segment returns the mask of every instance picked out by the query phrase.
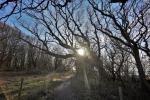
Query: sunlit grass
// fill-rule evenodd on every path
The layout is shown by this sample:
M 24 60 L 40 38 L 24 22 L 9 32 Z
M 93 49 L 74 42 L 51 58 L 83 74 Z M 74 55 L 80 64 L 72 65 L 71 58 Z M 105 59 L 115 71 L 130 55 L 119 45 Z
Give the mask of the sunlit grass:
M 66 76 L 67 78 L 70 73 L 54 73 L 47 75 L 43 76 L 29 77 L 25 78 L 27 77 L 24 77 L 23 87 L 22 89 L 21 96 L 25 96 L 30 94 L 37 89 L 38 90 L 39 88 L 52 89 L 54 88 L 63 81 Z M 8 95 L 14 98 L 16 98 L 18 96 L 18 92 L 20 87 L 20 82 L 21 78 L 19 77 L 17 78 L 15 78 L 15 80 L 7 82 L 7 83 L 2 85 L 1 88 L 2 91 L 1 90 L 0 92 L 3 92 L 5 95 Z

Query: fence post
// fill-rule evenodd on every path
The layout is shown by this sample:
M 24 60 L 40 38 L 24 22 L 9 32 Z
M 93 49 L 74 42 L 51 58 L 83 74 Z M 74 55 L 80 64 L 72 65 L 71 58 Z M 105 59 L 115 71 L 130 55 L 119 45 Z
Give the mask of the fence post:
M 119 92 L 119 96 L 120 100 L 123 100 L 123 96 L 122 87 L 120 85 L 118 88 Z
M 19 91 L 18 92 L 18 100 L 20 100 L 22 90 L 24 78 L 21 78 Z

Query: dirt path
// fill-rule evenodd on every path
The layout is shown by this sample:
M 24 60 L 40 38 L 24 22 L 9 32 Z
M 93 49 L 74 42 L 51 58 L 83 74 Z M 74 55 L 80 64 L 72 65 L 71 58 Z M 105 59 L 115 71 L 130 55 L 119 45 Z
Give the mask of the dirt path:
M 64 82 L 54 90 L 54 94 L 55 98 L 54 100 L 77 100 L 76 96 L 75 95 L 72 90 L 71 85 L 70 79 L 68 80 L 67 80 Z

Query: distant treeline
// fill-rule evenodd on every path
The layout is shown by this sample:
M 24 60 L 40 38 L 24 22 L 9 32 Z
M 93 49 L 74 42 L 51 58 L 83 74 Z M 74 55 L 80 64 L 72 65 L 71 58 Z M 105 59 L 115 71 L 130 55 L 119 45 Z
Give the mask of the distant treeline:
M 34 44 L 42 46 L 39 41 L 31 36 L 28 36 L 22 33 L 21 32 L 21 31 L 12 27 L 8 25 L 5 25 L 1 23 L 0 26 L 0 70 L 3 71 L 19 71 L 36 72 L 47 72 L 52 71 L 57 69 L 60 70 L 66 70 L 62 67 L 65 66 L 67 66 L 66 61 L 63 60 L 59 58 L 56 58 L 46 54 L 46 53 L 39 49 L 33 46 L 22 40 L 24 37 L 26 41 L 29 41 Z M 65 63 L 65 64 L 62 63 L 66 62 Z M 57 50 L 59 50 L 58 48 Z

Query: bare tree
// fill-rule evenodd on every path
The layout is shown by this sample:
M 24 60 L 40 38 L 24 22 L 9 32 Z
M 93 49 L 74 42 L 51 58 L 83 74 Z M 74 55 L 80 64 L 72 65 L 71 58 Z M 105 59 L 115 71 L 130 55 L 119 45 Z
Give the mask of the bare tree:
M 3 25 L 3 23 L 1 23 L 0 32 L 0 40 L 1 38 L 0 45 L 0 70 L 4 70 L 19 71 L 37 72 L 45 71 L 46 72 L 51 71 L 53 70 L 51 62 L 52 62 L 51 59 L 52 58 L 51 56 L 46 54 L 42 51 L 26 43 L 19 38 L 21 37 L 25 39 L 31 43 L 35 44 L 35 45 L 43 47 L 38 40 L 30 36 L 28 36 L 22 33 L 17 29 L 8 25 Z M 44 70 L 41 70 L 42 69 Z
M 0 8 L 1 12 L 5 12 L 5 14 L 3 14 L 0 18 L 0 20 L 5 20 L 6 22 L 8 18 L 13 15 L 19 15 L 18 18 L 22 17 L 22 12 L 26 11 L 27 10 L 31 11 L 32 10 L 37 10 L 39 12 L 43 11 L 48 8 L 48 6 L 52 5 L 54 6 L 58 6 L 56 7 L 62 8 L 66 6 L 71 2 L 73 1 L 69 0 L 63 0 L 65 1 L 59 0 L 39 0 L 37 3 L 37 0 L 27 0 L 29 1 L 23 0 L 2 0 L 4 1 L 0 2 Z M 11 8 L 11 10 L 10 11 L 6 11 L 6 12 L 2 10 L 8 9 Z
M 108 55 L 108 60 L 110 63 L 109 67 L 108 65 L 106 65 L 106 69 L 110 72 L 108 73 L 111 73 L 112 78 L 114 81 L 117 80 L 122 81 L 123 84 L 123 79 L 125 76 L 126 75 L 127 75 L 128 77 L 129 73 L 128 74 L 123 74 L 126 72 L 123 72 L 129 70 L 128 68 L 124 68 L 126 67 L 125 64 L 129 59 L 130 55 L 131 57 L 130 52 L 127 52 L 128 48 L 124 46 L 120 43 L 117 41 L 110 39 L 111 40 L 106 42 L 106 48 L 105 46 L 106 52 L 107 57 Z M 108 61 L 107 63 L 109 64 Z
M 112 38 L 120 42 L 131 49 L 131 52 L 136 62 L 136 64 L 138 71 L 142 87 L 146 87 L 145 72 L 144 72 L 140 57 L 140 55 L 139 51 L 144 41 L 143 37 L 144 38 L 149 37 L 148 31 L 147 29 L 147 25 L 144 24 L 144 17 L 145 12 L 147 12 L 149 8 L 149 4 L 145 3 L 142 3 L 142 6 L 138 7 L 136 6 L 139 6 L 139 2 L 143 2 L 139 0 L 136 2 L 135 3 L 133 7 L 132 3 L 129 4 L 121 11 L 118 9 L 113 8 L 113 6 L 107 2 L 102 0 L 103 1 L 99 2 L 88 0 L 90 4 L 93 9 L 94 13 L 91 17 L 94 16 L 95 20 L 91 18 L 91 23 L 97 30 L 111 38 Z M 144 5 L 145 7 L 141 7 Z M 97 23 L 94 22 L 97 21 Z M 145 6 L 146 4 L 147 6 Z M 133 18 L 135 19 L 132 19 Z

